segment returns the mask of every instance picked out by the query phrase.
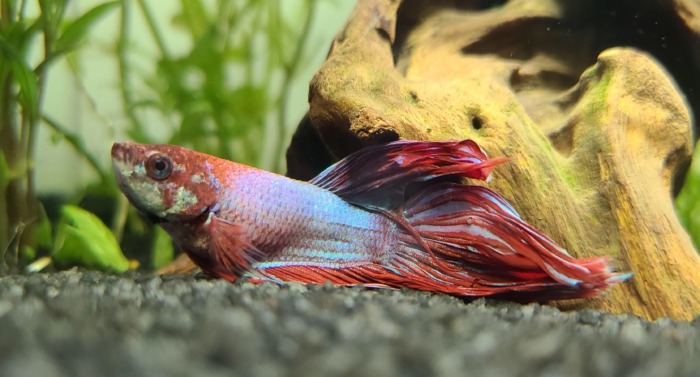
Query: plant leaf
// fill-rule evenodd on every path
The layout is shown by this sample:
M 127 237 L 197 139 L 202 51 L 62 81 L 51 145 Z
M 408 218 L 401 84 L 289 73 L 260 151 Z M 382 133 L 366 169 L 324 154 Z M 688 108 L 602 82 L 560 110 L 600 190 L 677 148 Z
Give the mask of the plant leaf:
M 195 39 L 201 36 L 213 22 L 208 15 L 201 2 L 188 0 L 181 0 L 181 13 L 176 16 L 174 20 L 174 25 L 182 24 L 187 29 L 194 39 Z
M 62 209 L 62 220 L 58 226 L 56 243 L 58 250 L 54 253 L 53 260 L 61 264 L 122 272 L 128 269 L 130 263 L 124 256 L 116 239 L 107 226 L 94 214 L 79 207 L 71 205 L 65 205 Z
M 12 72 L 16 81 L 20 88 L 20 101 L 25 108 L 34 118 L 38 117 L 39 108 L 38 107 L 38 78 L 25 62 L 21 61 L 13 60 L 10 64 Z
M 92 28 L 93 24 L 108 13 L 112 8 L 116 7 L 119 3 L 118 1 L 112 1 L 96 6 L 68 24 L 66 25 L 56 43 L 56 50 L 68 50 L 72 48 L 82 41 L 88 33 L 88 29 Z
M 8 65 L 13 77 L 20 89 L 19 100 L 22 105 L 29 114 L 35 118 L 38 114 L 38 78 L 32 69 L 27 63 L 15 46 L 14 46 L 5 38 L 0 35 L 0 56 Z

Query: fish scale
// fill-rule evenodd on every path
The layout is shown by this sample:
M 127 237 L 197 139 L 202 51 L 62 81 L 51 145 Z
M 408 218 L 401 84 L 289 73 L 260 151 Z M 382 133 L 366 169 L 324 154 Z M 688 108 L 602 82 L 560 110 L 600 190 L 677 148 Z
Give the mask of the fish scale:
M 260 269 L 285 263 L 298 265 L 337 266 L 342 262 L 355 263 L 371 260 L 373 255 L 381 252 L 382 244 L 399 241 L 390 232 L 392 225 L 386 218 L 351 205 L 328 191 L 318 192 L 318 187 L 293 181 L 275 181 L 276 175 L 255 172 L 255 174 L 237 173 L 235 184 L 231 185 L 222 195 L 231 199 L 224 202 L 218 211 L 219 215 L 226 220 L 247 226 L 251 231 L 251 240 L 258 248 L 263 249 L 274 255 L 275 261 L 256 263 L 256 268 Z M 245 211 L 238 211 L 238 207 L 249 209 Z M 251 189 L 260 187 L 267 188 L 262 190 Z

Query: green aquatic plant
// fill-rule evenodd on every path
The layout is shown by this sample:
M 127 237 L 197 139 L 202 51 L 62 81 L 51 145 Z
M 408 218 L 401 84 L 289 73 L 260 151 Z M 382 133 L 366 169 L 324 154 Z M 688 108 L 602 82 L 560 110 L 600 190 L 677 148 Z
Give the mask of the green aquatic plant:
M 288 117 L 291 85 L 312 54 L 322 52 L 308 49 L 309 31 L 319 1 L 303 0 L 294 3 L 277 0 L 234 0 L 206 1 L 182 0 L 171 23 L 162 23 L 163 17 L 154 17 L 154 3 L 143 0 L 127 0 L 103 2 L 84 12 L 77 12 L 70 0 L 2 1 L 0 27 L 0 165 L 0 273 L 15 269 L 44 255 L 31 269 L 41 269 L 53 259 L 63 265 L 80 265 L 120 271 L 125 268 L 124 257 L 96 261 L 104 252 L 103 247 L 92 247 L 94 242 L 110 244 L 99 219 L 62 204 L 68 202 L 76 204 L 96 193 L 105 197 L 103 203 L 115 203 L 110 233 L 120 242 L 126 233 L 152 239 L 150 251 L 154 266 L 160 266 L 172 259 L 173 250 L 168 238 L 157 233 L 130 210 L 116 188 L 109 167 L 85 147 L 90 142 L 45 112 L 43 104 L 52 63 L 67 60 L 80 95 L 95 106 L 83 82 L 86 62 L 77 54 L 89 39 L 93 25 L 109 12 L 119 12 L 120 28 L 115 31 L 114 49 L 107 53 L 117 62 L 120 80 L 118 85 L 128 123 L 127 135 L 134 140 L 151 143 L 176 143 L 279 172 L 289 129 L 298 121 Z M 96 173 L 98 180 L 71 198 L 63 198 L 58 205 L 58 218 L 51 225 L 36 192 L 35 174 L 36 134 L 41 126 L 52 134 L 54 140 L 69 144 Z M 166 37 L 176 32 L 187 40 L 186 48 Z M 139 41 L 154 40 L 155 49 L 145 54 Z M 163 119 L 166 129 L 153 130 L 153 115 Z M 144 20 L 146 31 L 138 35 L 135 19 Z M 111 127 L 108 121 L 96 127 Z
M 62 216 L 57 228 L 52 259 L 60 265 L 69 266 L 78 265 L 90 268 L 123 272 L 129 268 L 130 263 L 123 254 L 119 244 L 111 231 L 96 215 L 82 208 L 72 205 L 66 205 L 61 209 Z
M 201 1 L 182 0 L 170 27 L 159 26 L 151 8 L 153 3 L 143 0 L 136 0 L 137 7 L 125 0 L 121 16 L 121 28 L 117 51 L 121 77 L 121 87 L 124 109 L 130 120 L 128 135 L 136 141 L 149 143 L 166 142 L 181 145 L 251 165 L 279 171 L 287 139 L 287 130 L 299 120 L 287 117 L 291 84 L 312 52 L 306 44 L 318 1 L 308 0 L 296 2 L 300 7 L 289 12 L 279 0 L 216 1 L 213 8 Z M 147 64 L 156 68 L 151 72 L 137 72 L 135 61 L 143 56 L 136 47 L 129 28 L 137 12 L 146 22 L 149 38 L 155 41 L 156 50 Z M 155 135 L 146 117 L 154 113 L 158 114 L 170 128 L 166 137 Z M 185 36 L 187 49 L 181 52 L 182 45 L 169 44 L 166 35 L 175 32 Z
M 34 159 L 37 146 L 37 134 L 40 127 L 45 126 L 63 131 L 58 124 L 47 118 L 43 108 L 47 80 L 52 64 L 63 58 L 78 47 L 91 27 L 104 15 L 119 4 L 115 1 L 100 4 L 75 17 L 66 17 L 69 0 L 37 0 L 38 16 L 28 16 L 28 1 L 4 0 L 0 4 L 0 273 L 16 268 L 24 255 L 29 259 L 34 258 L 38 246 L 50 244 L 49 228 L 46 216 L 36 194 Z M 80 139 L 70 138 L 70 132 L 64 132 L 69 142 L 77 149 L 81 149 Z M 88 153 L 83 149 L 82 154 L 88 158 Z

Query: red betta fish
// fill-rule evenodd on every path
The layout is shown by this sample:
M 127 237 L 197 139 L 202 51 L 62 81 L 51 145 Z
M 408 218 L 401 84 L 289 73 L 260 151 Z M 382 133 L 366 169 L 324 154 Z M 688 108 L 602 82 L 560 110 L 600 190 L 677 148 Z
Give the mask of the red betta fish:
M 112 151 L 113 167 L 120 187 L 132 204 L 162 226 L 174 240 L 206 274 L 231 281 L 246 275 L 254 281 L 321 283 L 399 288 L 404 287 L 469 297 L 498 295 L 521 301 L 535 301 L 596 296 L 611 284 L 627 279 L 630 275 L 612 272 L 606 257 L 576 259 L 542 233 L 524 222 L 513 207 L 501 196 L 484 187 L 455 183 L 458 178 L 487 179 L 495 165 L 504 162 L 505 158 L 489 159 L 473 140 L 455 142 L 400 141 L 365 148 L 336 163 L 308 182 L 298 181 L 276 174 L 172 145 L 145 145 L 128 142 L 114 144 Z

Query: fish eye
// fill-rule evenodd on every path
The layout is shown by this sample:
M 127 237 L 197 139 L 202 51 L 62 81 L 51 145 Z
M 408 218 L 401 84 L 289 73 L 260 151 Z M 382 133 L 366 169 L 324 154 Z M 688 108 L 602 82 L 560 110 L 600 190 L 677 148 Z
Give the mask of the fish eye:
M 149 177 L 154 179 L 161 180 L 169 177 L 172 171 L 172 162 L 169 157 L 157 154 L 148 158 L 146 165 L 146 171 Z

